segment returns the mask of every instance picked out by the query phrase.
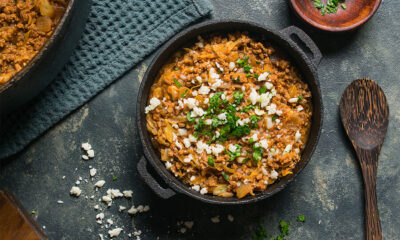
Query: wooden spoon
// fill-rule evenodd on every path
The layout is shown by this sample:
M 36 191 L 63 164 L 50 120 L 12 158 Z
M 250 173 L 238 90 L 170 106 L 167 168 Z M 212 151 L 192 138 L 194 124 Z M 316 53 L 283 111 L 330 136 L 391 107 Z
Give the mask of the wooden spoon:
M 352 82 L 345 90 L 341 98 L 340 105 L 340 111 L 341 119 L 347 134 L 353 145 L 357 154 L 360 164 L 364 181 L 365 189 L 365 214 L 366 236 L 366 240 L 378 240 L 382 239 L 382 232 L 379 218 L 376 194 L 376 180 L 378 161 L 378 157 L 387 131 L 388 123 L 389 110 L 384 92 L 374 81 L 366 79 L 359 79 Z

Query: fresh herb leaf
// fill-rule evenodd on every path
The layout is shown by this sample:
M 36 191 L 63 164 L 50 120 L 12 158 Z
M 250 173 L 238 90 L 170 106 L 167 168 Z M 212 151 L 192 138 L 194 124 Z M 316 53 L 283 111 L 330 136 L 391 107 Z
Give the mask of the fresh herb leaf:
M 35 212 L 37 211 L 33 210 L 31 211 L 31 215 L 33 215 L 37 213 Z
M 305 216 L 301 215 L 300 214 L 297 218 L 297 221 L 300 222 L 305 222 L 306 220 Z
M 259 75 L 256 73 L 254 73 L 253 78 L 258 79 Z
M 174 70 L 177 71 L 180 69 L 177 67 L 175 67 Z
M 244 92 L 235 91 L 233 95 L 234 99 L 234 103 L 237 105 L 240 105 L 243 100 L 244 96 Z
M 279 118 L 276 116 L 272 116 L 271 120 L 274 121 Z
M 209 166 L 214 167 L 215 165 L 214 161 L 212 156 L 209 156 L 208 158 L 208 162 Z
M 237 59 L 237 64 L 238 66 L 243 68 L 245 72 L 250 72 L 250 71 L 252 67 L 253 66 L 249 65 L 249 57 L 245 55 L 241 58 L 239 57 L 238 61 Z
M 260 222 L 259 224 L 255 230 L 255 234 L 254 232 L 253 237 L 252 239 L 255 240 L 264 240 L 268 235 L 266 230 L 262 225 Z
M 254 139 L 252 138 L 251 137 L 248 141 L 249 145 L 250 144 L 254 143 Z
M 182 87 L 182 84 L 175 78 L 174 77 L 174 81 L 178 88 Z
M 255 108 L 255 106 L 250 104 L 250 105 L 247 106 L 241 109 L 240 112 L 246 112 L 246 113 Z
M 251 75 L 251 73 L 247 73 L 246 76 L 246 77 L 250 77 Z
M 195 118 L 191 117 L 191 112 L 188 112 L 187 114 L 187 118 L 189 122 L 194 122 L 195 120 Z
M 267 86 L 262 86 L 261 88 L 260 86 L 259 93 L 261 94 L 266 93 L 267 88 L 265 87 Z
M 197 131 L 193 133 L 193 136 L 196 138 L 200 137 L 199 136 L 199 131 L 198 133 Z
M 241 148 L 243 147 L 238 144 L 233 145 L 236 147 L 235 152 L 227 151 L 226 151 L 227 153 L 230 157 L 230 161 L 232 161 L 236 159 L 236 158 L 240 156 L 241 152 Z
M 182 97 L 185 98 L 188 91 L 188 90 L 187 88 L 184 92 L 183 94 L 182 92 Z
M 281 221 L 280 224 L 281 237 L 284 237 L 288 235 L 289 233 L 289 229 L 290 223 L 288 223 L 285 221 Z
M 223 172 L 222 173 L 223 178 L 227 181 L 229 181 L 229 176 Z
M 114 176 L 113 179 L 113 181 L 117 180 L 117 176 Z
M 263 152 L 263 149 L 260 147 L 255 147 L 254 145 L 253 149 L 254 149 L 253 155 L 253 159 L 256 164 L 261 160 Z
M 345 10 L 347 9 L 345 8 L 347 8 L 345 4 L 341 4 L 342 9 Z
M 297 101 L 297 102 L 301 102 L 303 100 L 303 96 L 301 95 L 299 95 Z

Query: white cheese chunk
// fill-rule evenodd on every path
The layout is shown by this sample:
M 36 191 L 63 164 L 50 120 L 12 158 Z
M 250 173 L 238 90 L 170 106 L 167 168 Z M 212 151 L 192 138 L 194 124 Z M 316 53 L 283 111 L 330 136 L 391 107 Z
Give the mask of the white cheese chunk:
M 150 103 L 149 105 L 145 107 L 145 112 L 146 114 L 153 110 L 162 103 L 161 102 L 158 98 L 151 98 L 149 102 Z

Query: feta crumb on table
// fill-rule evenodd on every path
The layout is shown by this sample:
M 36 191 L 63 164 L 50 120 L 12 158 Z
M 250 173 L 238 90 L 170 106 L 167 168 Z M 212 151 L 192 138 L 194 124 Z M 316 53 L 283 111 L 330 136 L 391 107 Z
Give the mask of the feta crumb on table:
M 97 169 L 93 168 L 91 168 L 90 171 L 90 176 L 93 177 L 96 175 L 97 171 Z
M 79 187 L 73 186 L 70 191 L 71 196 L 72 195 L 76 195 L 74 196 L 79 197 L 82 191 L 81 190 Z
M 218 215 L 214 217 L 213 217 L 209 220 L 211 220 L 211 222 L 215 223 L 219 223 L 220 221 L 219 215 Z
M 104 180 L 100 180 L 96 182 L 95 185 L 95 186 L 100 188 L 104 186 L 105 182 Z
M 65 203 L 61 200 L 58 200 L 57 202 L 58 204 L 62 204 Z
M 123 229 L 121 228 L 114 228 L 116 229 L 109 230 L 108 233 L 111 238 L 119 236 L 119 235 Z
M 233 216 L 229 214 L 227 217 L 228 221 L 233 222 L 234 221 L 234 217 Z

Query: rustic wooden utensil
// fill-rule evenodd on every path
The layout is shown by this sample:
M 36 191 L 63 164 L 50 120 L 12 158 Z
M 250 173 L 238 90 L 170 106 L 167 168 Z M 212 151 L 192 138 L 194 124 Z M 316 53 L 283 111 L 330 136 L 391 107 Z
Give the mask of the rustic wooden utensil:
M 365 188 L 365 214 L 366 236 L 366 240 L 378 240 L 383 239 L 379 217 L 376 195 L 376 180 L 378 161 L 378 157 L 387 131 L 388 123 L 389 110 L 384 92 L 374 81 L 367 79 L 359 79 L 352 82 L 345 90 L 341 98 L 340 105 L 340 111 L 341 119 L 347 134 L 354 147 L 358 157 L 362 171 Z
M 0 189 L 0 240 L 46 240 L 48 239 L 44 233 L 29 214 L 25 211 L 20 203 L 14 195 L 9 192 L 5 190 Z

